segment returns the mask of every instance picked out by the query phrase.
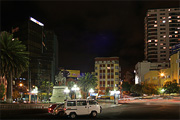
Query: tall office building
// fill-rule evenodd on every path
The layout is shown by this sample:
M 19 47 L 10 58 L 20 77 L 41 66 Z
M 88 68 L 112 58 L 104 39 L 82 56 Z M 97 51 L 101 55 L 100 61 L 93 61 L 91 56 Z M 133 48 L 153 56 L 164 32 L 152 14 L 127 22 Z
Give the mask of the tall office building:
M 171 52 L 172 46 L 178 43 L 180 43 L 180 8 L 168 8 L 166 9 L 152 9 L 148 10 L 147 14 L 145 18 L 145 50 L 144 52 L 145 56 L 145 60 L 147 60 L 150 62 L 168 62 Z
M 15 81 L 24 83 L 24 85 L 28 87 L 30 89 L 33 87 L 31 86 L 36 86 L 40 87 L 42 81 L 50 81 L 54 82 L 55 72 L 55 71 L 57 64 L 57 58 L 56 54 L 57 48 L 57 38 L 54 32 L 50 31 L 44 30 L 44 24 L 43 24 L 40 22 L 31 17 L 28 20 L 23 23 L 16 25 L 14 29 L 12 29 L 12 32 L 14 36 L 14 38 L 18 38 L 24 44 L 25 44 L 29 53 L 29 62 L 30 62 L 28 70 L 22 74 L 20 78 L 15 78 Z
M 95 59 L 95 74 L 98 80 L 98 87 L 97 85 L 98 92 L 100 95 L 104 95 L 106 91 L 107 88 L 109 88 L 109 90 L 119 90 L 119 84 L 121 75 L 120 70 L 121 72 L 121 67 L 119 65 L 119 57 L 98 57 L 96 58 Z

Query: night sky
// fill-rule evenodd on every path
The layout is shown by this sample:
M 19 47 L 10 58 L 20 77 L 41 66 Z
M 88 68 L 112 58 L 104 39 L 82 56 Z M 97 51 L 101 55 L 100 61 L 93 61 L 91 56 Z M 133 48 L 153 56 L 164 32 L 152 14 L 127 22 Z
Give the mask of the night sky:
M 94 58 L 97 57 L 115 57 L 115 56 L 120 58 L 120 64 L 123 72 L 128 71 L 133 71 L 137 62 L 141 62 L 144 58 L 144 18 L 148 9 L 159 8 L 180 7 L 180 1 L 167 0 L 163 1 L 162 0 L 144 1 L 146 0 L 140 1 L 97 1 L 61 1 L 59 0 L 54 2 L 50 1 L 31 1 L 27 2 L 23 1 L 15 1 L 17 2 L 9 1 L 1 1 L 0 4 L 1 11 L 0 15 L 1 31 L 11 31 L 12 26 L 18 23 L 24 22 L 26 20 L 31 16 L 41 22 L 45 25 L 45 29 L 50 29 L 54 31 L 58 38 L 59 50 L 59 62 L 59 67 L 63 67 L 67 69 L 81 70 L 81 72 L 90 72 L 94 71 Z

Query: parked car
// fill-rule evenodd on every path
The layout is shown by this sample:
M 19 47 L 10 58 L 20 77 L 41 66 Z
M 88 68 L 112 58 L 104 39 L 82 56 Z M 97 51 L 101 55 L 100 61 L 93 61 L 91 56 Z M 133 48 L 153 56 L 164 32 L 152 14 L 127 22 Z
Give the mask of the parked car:
M 64 103 L 57 105 L 53 110 L 51 114 L 53 115 L 60 116 L 61 117 L 65 115 L 65 111 L 66 111 L 64 104 Z
M 77 115 L 91 115 L 92 117 L 96 117 L 97 115 L 98 114 L 102 112 L 102 108 L 99 104 L 98 106 L 98 102 L 94 100 L 88 99 L 75 99 L 73 100 L 68 100 L 65 102 L 63 110 L 64 110 L 64 114 L 72 118 L 76 118 Z
M 53 104 L 49 106 L 48 109 L 48 113 L 53 114 L 53 111 L 56 106 L 60 104 Z

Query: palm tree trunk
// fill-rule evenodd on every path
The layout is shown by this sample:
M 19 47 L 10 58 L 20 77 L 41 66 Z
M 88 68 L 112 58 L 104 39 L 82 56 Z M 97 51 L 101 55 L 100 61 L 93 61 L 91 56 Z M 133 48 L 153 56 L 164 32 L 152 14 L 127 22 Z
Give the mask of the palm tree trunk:
M 12 73 L 11 71 L 10 76 L 7 77 L 7 84 L 8 82 L 7 87 L 7 103 L 12 103 L 12 89 L 13 91 L 12 86 Z

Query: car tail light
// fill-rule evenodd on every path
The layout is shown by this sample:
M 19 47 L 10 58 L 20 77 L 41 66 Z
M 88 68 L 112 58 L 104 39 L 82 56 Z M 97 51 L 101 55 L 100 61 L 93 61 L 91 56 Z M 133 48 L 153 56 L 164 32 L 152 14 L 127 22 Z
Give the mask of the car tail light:
M 49 110 L 52 110 L 50 107 Z

